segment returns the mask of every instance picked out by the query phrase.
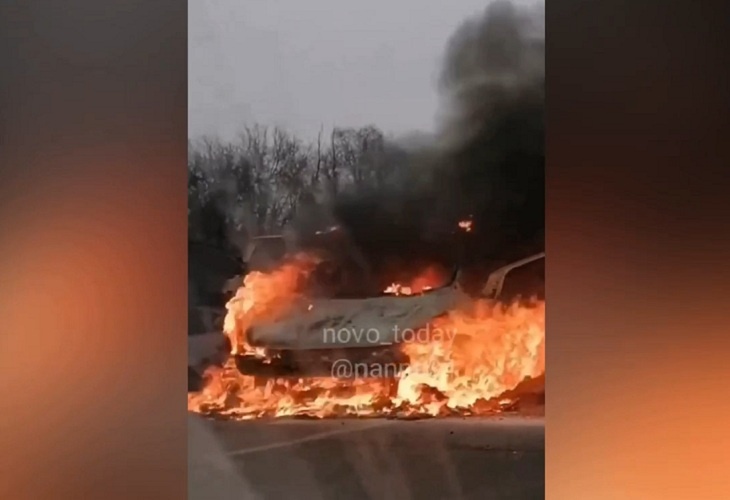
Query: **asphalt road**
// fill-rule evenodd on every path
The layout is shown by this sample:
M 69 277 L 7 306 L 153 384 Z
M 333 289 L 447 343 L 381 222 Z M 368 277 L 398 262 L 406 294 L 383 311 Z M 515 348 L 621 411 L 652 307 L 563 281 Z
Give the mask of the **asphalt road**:
M 544 420 L 540 418 L 505 417 L 403 421 L 379 419 L 371 420 L 286 420 L 237 422 L 203 421 L 198 416 L 191 416 L 191 431 L 195 428 L 209 437 L 207 442 L 199 436 L 189 443 L 190 483 L 190 499 L 202 498 L 325 499 L 544 499 Z

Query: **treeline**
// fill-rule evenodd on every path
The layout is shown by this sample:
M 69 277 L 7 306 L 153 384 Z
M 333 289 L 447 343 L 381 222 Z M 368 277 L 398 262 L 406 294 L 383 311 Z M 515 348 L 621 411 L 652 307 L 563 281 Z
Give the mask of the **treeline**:
M 388 186 L 403 182 L 412 155 L 373 126 L 357 128 L 335 128 L 327 132 L 322 129 L 315 140 L 306 142 L 281 128 L 256 125 L 244 129 L 237 139 L 229 141 L 206 137 L 189 141 L 188 164 L 189 176 L 188 187 L 189 231 L 191 240 L 226 246 L 231 243 L 232 234 L 269 234 L 277 232 L 294 217 L 298 205 L 305 199 L 317 198 L 333 200 L 341 196 L 350 196 L 381 191 Z

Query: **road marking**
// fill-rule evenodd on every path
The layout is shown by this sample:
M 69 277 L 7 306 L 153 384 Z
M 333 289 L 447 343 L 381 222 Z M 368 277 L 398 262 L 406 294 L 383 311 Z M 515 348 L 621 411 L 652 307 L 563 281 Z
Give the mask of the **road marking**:
M 341 429 L 316 434 L 293 440 L 236 450 L 226 453 L 230 456 L 238 456 L 292 446 L 308 442 L 319 440 L 333 436 L 353 433 L 386 426 L 392 423 L 389 421 L 382 421 L 371 425 L 357 428 Z

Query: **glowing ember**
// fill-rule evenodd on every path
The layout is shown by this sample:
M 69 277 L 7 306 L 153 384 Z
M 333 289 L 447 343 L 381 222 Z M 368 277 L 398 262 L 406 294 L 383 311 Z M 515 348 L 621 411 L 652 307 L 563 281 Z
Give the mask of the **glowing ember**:
M 445 278 L 444 274 L 434 267 L 430 267 L 414 278 L 410 280 L 408 285 L 402 285 L 401 283 L 393 282 L 382 292 L 386 294 L 405 296 L 422 293 L 432 289 L 436 286 L 442 285 Z
M 189 394 L 188 407 L 191 411 L 243 419 L 303 415 L 317 417 L 344 416 L 415 416 L 476 415 L 500 411 L 514 399 L 503 395 L 528 377 L 534 378 L 544 374 L 545 303 L 535 300 L 524 304 L 516 303 L 506 306 L 483 300 L 474 301 L 433 320 L 428 327 L 448 334 L 427 340 L 401 344 L 400 348 L 410 359 L 408 366 L 399 373 L 377 373 L 375 378 L 362 377 L 346 379 L 319 377 L 262 380 L 239 374 L 232 357 L 222 368 L 214 367 L 206 372 L 207 386 L 199 393 Z M 311 270 L 312 261 L 301 258 L 283 265 L 271 273 L 250 273 L 229 304 L 224 329 L 231 341 L 233 353 L 255 353 L 264 357 L 264 352 L 249 348 L 244 334 L 255 322 L 271 320 L 291 309 L 299 299 L 298 284 Z M 396 295 L 418 293 L 444 284 L 438 272 L 428 270 L 405 286 L 394 282 L 385 292 Z M 363 375 L 375 375 L 366 371 Z
M 410 287 L 406 286 L 403 286 L 398 283 L 393 283 L 387 287 L 383 292 L 387 294 L 398 295 L 412 295 L 412 291 Z
M 317 230 L 314 234 L 321 235 L 335 232 L 340 230 L 340 226 L 334 225 L 326 228 L 322 230 Z
M 460 221 L 459 220 L 458 227 L 462 229 L 466 232 L 471 232 L 473 227 L 473 221 L 471 220 L 462 220 L 464 221 Z

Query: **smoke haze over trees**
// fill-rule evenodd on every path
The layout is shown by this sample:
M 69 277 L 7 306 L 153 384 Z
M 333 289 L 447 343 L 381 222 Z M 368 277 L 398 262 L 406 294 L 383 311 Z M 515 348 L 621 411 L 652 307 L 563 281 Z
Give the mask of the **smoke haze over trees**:
M 427 258 L 453 252 L 456 222 L 471 217 L 475 225 L 462 257 L 467 261 L 508 259 L 544 249 L 544 4 L 530 10 L 501 1 L 489 4 L 483 14 L 468 20 L 456 30 L 447 48 L 439 83 L 445 113 L 440 128 L 430 141 L 420 138 L 415 146 L 387 138 L 376 126 L 322 130 L 316 140 L 306 143 L 282 129 L 256 125 L 244 129 L 236 141 L 223 142 L 209 137 L 189 141 L 189 239 L 237 249 L 254 235 L 280 233 L 286 225 L 305 232 L 339 223 L 365 252 L 411 261 L 415 255 Z
M 231 237 L 230 232 L 241 232 L 250 237 L 260 234 L 275 234 L 310 204 L 327 205 L 342 196 L 381 190 L 392 184 L 402 182 L 397 178 L 408 165 L 409 155 L 396 144 L 386 140 L 382 132 L 373 126 L 358 128 L 336 128 L 328 132 L 322 131 L 316 142 L 307 144 L 280 128 L 255 125 L 245 129 L 237 141 L 227 142 L 206 138 L 189 141 L 188 167 L 189 171 L 189 225 L 191 238 L 219 243 Z

